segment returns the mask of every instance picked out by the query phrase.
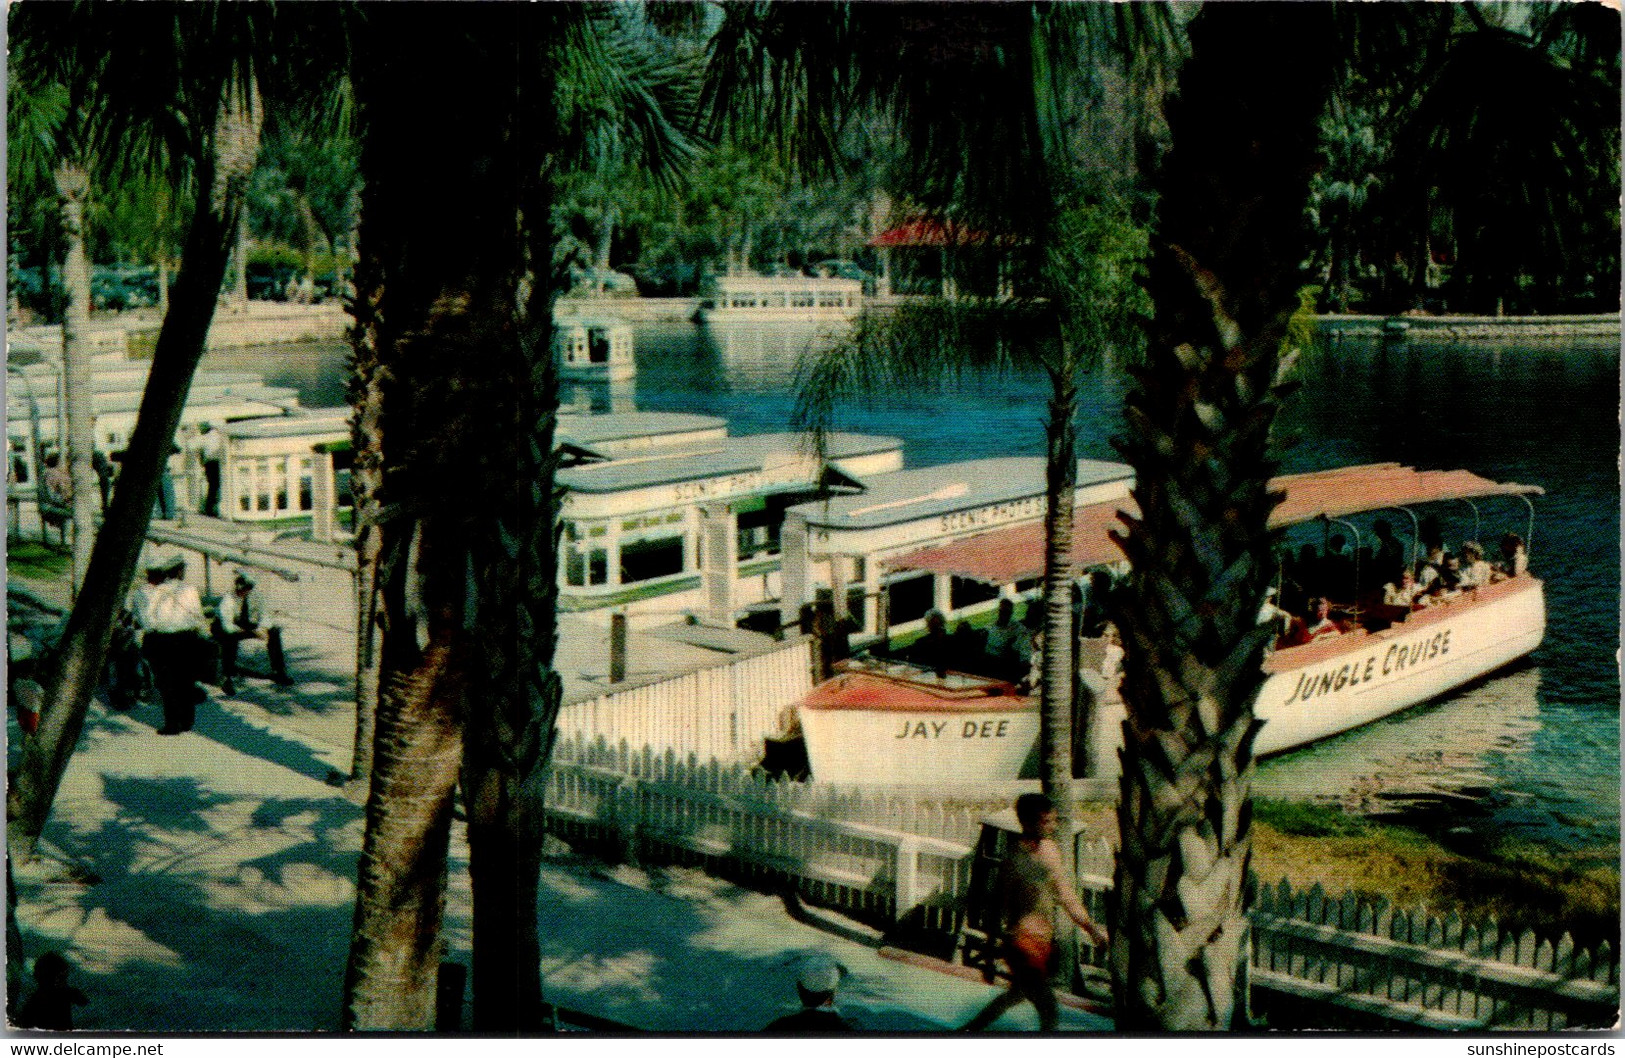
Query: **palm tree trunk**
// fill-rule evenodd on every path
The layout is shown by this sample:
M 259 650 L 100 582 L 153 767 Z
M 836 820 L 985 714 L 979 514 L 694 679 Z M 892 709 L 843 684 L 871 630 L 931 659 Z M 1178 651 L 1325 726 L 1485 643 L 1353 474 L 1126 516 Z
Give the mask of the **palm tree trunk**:
M 160 480 L 198 361 L 202 356 L 230 251 L 237 215 L 257 150 L 262 114 L 255 100 L 240 101 L 228 88 L 216 122 L 213 157 L 199 159 L 198 194 L 169 313 L 165 316 L 120 478 L 47 680 L 47 706 L 35 736 L 25 742 L 22 758 L 7 799 L 9 837 L 18 855 L 31 855 L 88 712 L 90 698 L 101 677 L 116 615 L 125 596 L 145 539 Z
M 1125 544 L 1133 569 L 1119 614 L 1126 650 L 1124 696 L 1128 707 L 1118 819 L 1121 837 L 1112 910 L 1112 966 L 1118 1028 L 1125 1030 L 1225 1030 L 1244 1009 L 1248 928 L 1253 710 L 1268 632 L 1255 619 L 1272 570 L 1268 438 L 1278 399 L 1279 348 L 1294 305 L 1303 250 L 1302 207 L 1317 151 L 1317 122 L 1328 91 L 1330 14 L 1326 4 L 1207 5 L 1190 26 L 1191 53 L 1168 111 L 1173 148 L 1162 164 L 1157 238 L 1147 285 L 1155 303 L 1146 367 L 1126 405 L 1127 433 L 1119 448 L 1135 469 L 1139 518 L 1130 522 Z
M 444 904 L 449 830 L 461 756 L 463 718 L 451 631 L 442 621 L 421 653 L 417 652 L 403 586 L 390 613 L 399 631 L 387 645 L 392 655 L 377 711 L 378 737 L 358 878 L 351 946 L 346 969 L 342 1027 L 347 1030 L 429 1030 L 435 1027 L 437 980 L 445 946 L 439 926 Z
M 385 368 L 378 307 L 383 296 L 383 279 L 375 257 L 363 257 L 354 268 L 355 296 L 351 306 L 355 322 L 351 330 L 352 372 L 347 393 L 353 412 L 351 423 L 352 449 L 351 487 L 353 524 L 357 564 L 354 586 L 356 593 L 356 645 L 355 722 L 350 782 L 364 782 L 371 777 L 374 753 L 376 708 L 379 698 L 381 658 L 379 647 L 379 585 L 384 454 L 384 386 Z
M 487 664 L 479 708 L 470 714 L 464 769 L 474 900 L 473 1027 L 480 1032 L 535 1032 L 544 1028 L 537 909 L 544 826 L 544 774 L 551 752 L 562 687 L 553 666 L 556 638 L 558 496 L 554 437 L 558 407 L 558 386 L 551 339 L 552 305 L 563 279 L 552 267 L 552 232 L 547 224 L 530 224 L 514 258 L 528 274 L 528 296 L 510 343 L 515 412 L 498 444 L 514 458 L 500 482 L 507 488 L 493 524 L 473 548 L 473 573 L 479 600 L 477 626 Z M 519 70 L 519 129 L 510 163 L 522 175 L 517 212 L 524 217 L 550 217 L 554 194 L 546 133 L 554 108 L 553 73 L 545 62 Z M 554 14 L 530 8 L 520 19 L 520 34 L 531 54 L 542 53 Z
M 1055 802 L 1061 825 L 1057 833 L 1070 836 L 1074 802 L 1072 735 L 1073 688 L 1075 681 L 1075 654 L 1071 566 L 1077 462 L 1074 419 L 1078 386 L 1071 373 L 1058 369 L 1050 372 L 1052 390 L 1046 423 L 1046 484 L 1044 610 L 1044 637 L 1041 660 L 1041 780 L 1043 792 Z
M 91 271 L 85 248 L 85 212 L 89 189 L 89 174 L 83 163 L 65 162 L 54 174 L 60 206 L 61 225 L 66 242 L 64 279 L 67 301 L 62 323 L 64 394 L 63 416 L 59 421 L 62 452 L 72 484 L 72 539 L 71 586 L 77 593 L 88 569 L 100 506 L 98 479 L 92 464 L 95 434 L 91 356 L 88 346 L 91 295 Z

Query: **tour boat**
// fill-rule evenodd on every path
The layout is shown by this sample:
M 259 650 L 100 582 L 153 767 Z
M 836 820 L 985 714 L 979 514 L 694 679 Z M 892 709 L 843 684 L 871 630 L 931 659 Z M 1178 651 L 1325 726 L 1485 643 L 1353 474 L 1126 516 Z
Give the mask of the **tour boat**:
M 619 319 L 568 319 L 557 322 L 554 329 L 554 345 L 559 367 L 559 378 L 568 381 L 624 381 L 635 376 L 633 333 L 630 323 Z
M 697 313 L 702 323 L 847 321 L 856 317 L 863 308 L 862 284 L 857 280 L 801 276 L 775 277 L 751 276 L 720 276 L 712 280 Z
M 1280 753 L 1345 732 L 1446 694 L 1533 652 L 1546 630 L 1542 581 L 1521 570 L 1485 585 L 1444 595 L 1419 609 L 1348 605 L 1349 630 L 1269 652 L 1263 665 L 1266 677 L 1253 707 L 1262 724 L 1253 747 L 1258 757 Z M 1037 748 L 1037 701 L 1018 696 L 1008 684 L 950 673 L 945 680 L 915 669 L 872 664 L 851 669 L 816 687 L 798 710 L 813 779 L 821 781 L 910 785 L 1014 780 Z M 1409 516 L 1417 504 L 1508 496 L 1525 500 L 1539 487 L 1496 483 L 1465 471 L 1419 471 L 1393 463 L 1282 477 L 1271 488 L 1285 494 L 1271 521 L 1275 529 L 1311 521 L 1336 525 L 1360 538 L 1349 516 L 1394 510 Z M 1118 691 L 1115 657 L 1101 668 L 1101 641 L 1080 642 L 1081 675 L 1094 692 L 1095 710 L 1086 737 L 1093 775 L 1114 773 L 1126 710 Z M 1101 527 L 1074 540 L 1074 560 L 1079 569 L 1123 559 L 1104 527 L 1111 522 L 1085 509 L 1078 512 L 1074 524 Z M 967 556 L 1001 553 L 1007 567 L 1014 569 L 996 533 L 1015 546 L 1037 538 L 1015 526 L 969 539 L 957 566 L 946 548 L 933 548 L 933 560 L 963 576 Z

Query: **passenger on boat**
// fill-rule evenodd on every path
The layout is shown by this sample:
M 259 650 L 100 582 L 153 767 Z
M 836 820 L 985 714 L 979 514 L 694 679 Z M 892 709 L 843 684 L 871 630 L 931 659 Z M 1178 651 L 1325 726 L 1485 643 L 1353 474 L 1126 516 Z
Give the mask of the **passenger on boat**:
M 1096 569 L 1090 573 L 1085 603 L 1081 610 L 1080 634 L 1089 638 L 1096 638 L 1102 636 L 1108 621 L 1108 599 L 1112 589 L 1112 577 L 1106 570 Z
M 958 666 L 955 661 L 956 648 L 946 629 L 945 618 L 940 611 L 932 609 L 925 616 L 926 631 L 908 650 L 906 657 L 912 663 L 935 673 L 939 679 L 945 677 L 949 668 Z
M 1492 571 L 1489 563 L 1485 560 L 1481 545 L 1474 541 L 1469 541 L 1463 544 L 1462 552 L 1466 562 L 1461 571 L 1459 587 L 1463 590 L 1488 586 L 1492 579 Z
M 1330 617 L 1330 601 L 1324 597 L 1317 597 L 1310 600 L 1303 627 L 1304 643 L 1323 637 L 1339 635 L 1345 630 Z
M 1006 598 L 1000 600 L 995 621 L 987 631 L 986 650 L 991 675 L 1012 682 L 1017 682 L 1025 675 L 1029 667 L 1032 650 L 1030 634 L 1026 628 L 1015 620 L 1013 600 Z
M 1429 548 L 1423 561 L 1419 564 L 1416 574 L 1416 581 L 1424 592 L 1433 593 L 1441 589 L 1439 584 L 1444 572 L 1446 557 L 1442 544 L 1437 544 Z
M 980 674 L 987 668 L 987 657 L 985 649 L 985 634 L 966 620 L 961 620 L 955 627 L 951 640 L 955 667 L 963 671 Z
M 1377 519 L 1373 525 L 1373 532 L 1377 542 L 1374 560 L 1375 568 L 1375 583 L 1398 583 L 1402 572 L 1406 565 L 1403 544 L 1395 537 L 1391 524 L 1385 519 Z
M 1527 552 L 1523 539 L 1516 533 L 1509 532 L 1502 537 L 1500 544 L 1503 561 L 1497 564 L 1495 571 L 1500 576 L 1496 579 L 1517 576 L 1527 572 Z
M 1277 636 L 1285 636 L 1290 629 L 1293 614 L 1276 604 L 1277 590 L 1275 586 L 1271 586 L 1266 589 L 1265 597 L 1259 611 L 1257 623 L 1261 625 L 1275 624 Z
M 1305 544 L 1300 548 L 1296 558 L 1291 561 L 1285 572 L 1288 580 L 1283 600 L 1288 609 L 1297 609 L 1321 590 L 1321 561 L 1316 549 L 1312 544 Z
M 1332 534 L 1329 538 L 1321 566 L 1321 592 L 1326 593 L 1338 593 L 1340 597 L 1352 595 L 1358 590 L 1354 580 L 1354 560 L 1348 549 L 1346 538 L 1340 534 Z
M 1419 599 L 1426 598 L 1422 588 L 1417 582 L 1415 576 L 1409 568 L 1401 570 L 1398 583 L 1392 582 L 1385 585 L 1383 599 L 1385 605 L 1411 608 L 1419 604 Z

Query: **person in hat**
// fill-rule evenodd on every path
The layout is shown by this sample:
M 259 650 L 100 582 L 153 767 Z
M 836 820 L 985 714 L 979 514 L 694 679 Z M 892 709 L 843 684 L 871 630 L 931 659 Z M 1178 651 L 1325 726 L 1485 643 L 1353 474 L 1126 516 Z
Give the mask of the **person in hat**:
M 221 433 L 213 428 L 211 422 L 205 421 L 198 424 L 197 451 L 204 477 L 205 491 L 200 513 L 212 517 L 220 517 L 219 507 L 222 475 L 221 471 L 224 452 L 224 441 Z
M 802 1010 L 779 1018 L 765 1027 L 764 1032 L 788 1034 L 822 1034 L 851 1032 L 855 1027 L 839 1013 L 835 1006 L 835 998 L 843 969 L 834 960 L 825 955 L 819 954 L 808 959 L 803 966 L 797 980 L 797 989 L 802 1005 Z
M 1021 794 L 1014 807 L 1022 830 L 1004 864 L 1001 880 L 1004 897 L 1005 958 L 1010 970 L 1010 985 L 961 1029 L 973 1032 L 988 1027 L 1009 1009 L 1026 999 L 1038 1010 L 1041 1031 L 1054 1031 L 1059 1021 L 1058 1003 L 1049 981 L 1056 948 L 1054 941 L 1055 910 L 1058 905 L 1096 944 L 1104 946 L 1109 939 L 1083 907 L 1065 867 L 1055 837 L 1058 818 L 1053 801 L 1043 793 Z
M 254 581 L 244 572 L 240 571 L 235 575 L 232 593 L 223 599 L 210 630 L 220 650 L 222 691 L 228 695 L 235 694 L 235 680 L 239 674 L 237 664 L 239 644 L 246 639 L 257 638 L 262 634 L 263 610 Z M 280 627 L 270 626 L 264 629 L 272 681 L 285 686 L 292 682 L 287 673 Z
M 136 599 L 134 609 L 135 620 L 142 633 L 142 652 L 148 662 L 164 708 L 164 723 L 158 733 L 171 736 L 190 730 L 195 718 L 195 706 L 205 696 L 196 679 L 207 643 L 202 634 L 207 625 L 198 590 L 185 582 L 185 561 L 180 555 L 159 560 L 147 568 L 146 581 Z
M 64 1031 L 73 1030 L 73 1007 L 88 1004 L 88 998 L 81 990 L 69 984 L 71 967 L 66 958 L 56 951 L 46 951 L 35 960 L 33 975 L 36 983 L 34 992 L 19 1010 L 17 1018 L 19 1026 L 36 1029 Z

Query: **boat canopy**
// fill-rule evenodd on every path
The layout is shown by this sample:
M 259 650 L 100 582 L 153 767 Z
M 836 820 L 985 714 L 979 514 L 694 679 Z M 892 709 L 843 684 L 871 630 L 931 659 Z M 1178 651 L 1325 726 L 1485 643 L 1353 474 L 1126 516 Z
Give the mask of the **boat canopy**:
M 1544 494 L 1539 486 L 1495 482 L 1464 470 L 1421 471 L 1395 463 L 1381 463 L 1277 477 L 1271 481 L 1271 490 L 1285 494 L 1270 518 L 1270 528 L 1281 528 L 1322 517 L 1339 518 L 1362 512 L 1442 501 Z M 1029 523 L 983 533 L 949 544 L 922 549 L 885 561 L 892 570 L 916 570 L 964 577 L 995 584 L 1008 584 L 1041 577 L 1044 569 L 1044 532 L 1042 523 Z M 1091 567 L 1123 561 L 1125 556 L 1110 531 L 1121 527 L 1119 512 L 1137 513 L 1132 497 L 1077 508 L 1074 513 L 1072 577 Z

